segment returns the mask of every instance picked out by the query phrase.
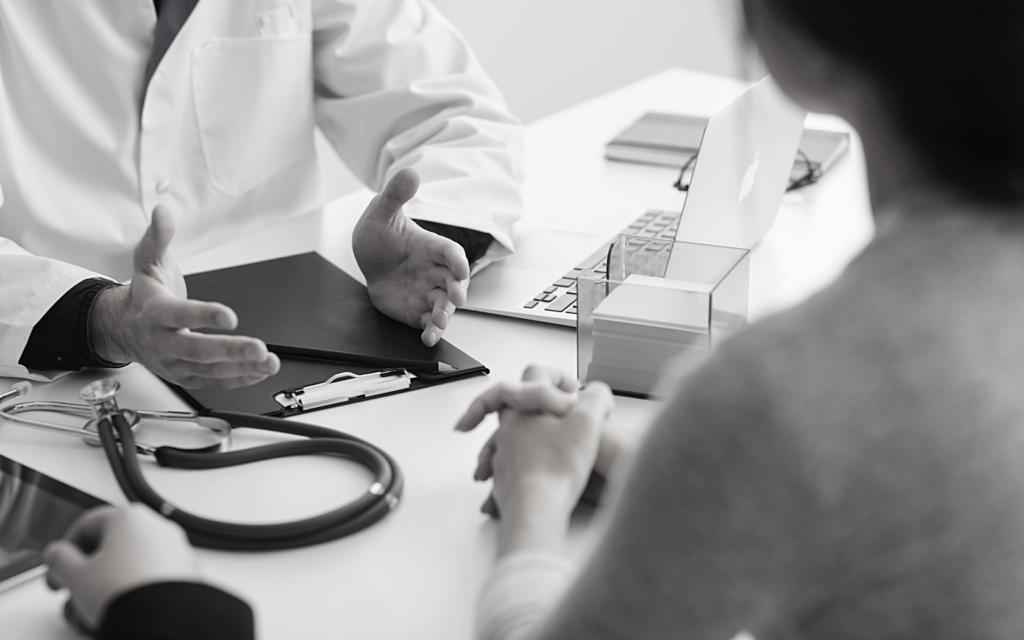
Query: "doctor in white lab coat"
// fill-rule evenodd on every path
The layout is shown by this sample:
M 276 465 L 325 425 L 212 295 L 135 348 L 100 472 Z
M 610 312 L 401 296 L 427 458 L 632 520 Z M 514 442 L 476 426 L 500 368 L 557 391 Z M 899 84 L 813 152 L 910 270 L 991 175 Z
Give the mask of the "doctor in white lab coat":
M 202 335 L 188 329 L 233 327 L 235 314 L 214 302 L 185 301 L 183 281 L 167 251 L 172 236 L 175 255 L 191 254 L 325 204 L 312 137 L 318 125 L 348 165 L 367 184 L 380 192 L 355 230 L 354 245 L 374 302 L 384 313 L 422 329 L 425 343 L 437 342 L 455 306 L 464 303 L 469 266 L 462 247 L 411 222 L 410 217 L 453 238 L 462 232 L 486 239 L 484 261 L 510 253 L 509 225 L 520 215 L 521 125 L 507 113 L 502 97 L 454 28 L 424 0 L 0 0 L 0 376 L 46 379 L 56 370 L 139 361 L 160 375 L 185 386 L 227 387 L 253 383 L 277 371 L 278 362 L 254 338 Z M 131 278 L 131 287 L 110 285 Z

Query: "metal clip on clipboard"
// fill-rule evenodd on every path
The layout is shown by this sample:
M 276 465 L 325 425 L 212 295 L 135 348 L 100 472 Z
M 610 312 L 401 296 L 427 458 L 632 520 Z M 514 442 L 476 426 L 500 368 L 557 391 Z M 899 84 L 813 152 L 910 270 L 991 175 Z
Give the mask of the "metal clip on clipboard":
M 394 369 L 358 375 L 350 372 L 339 373 L 322 382 L 297 389 L 285 390 L 274 395 L 274 399 L 283 407 L 290 410 L 310 410 L 331 405 L 344 403 L 359 397 L 370 397 L 387 393 L 408 389 L 416 375 L 404 369 Z

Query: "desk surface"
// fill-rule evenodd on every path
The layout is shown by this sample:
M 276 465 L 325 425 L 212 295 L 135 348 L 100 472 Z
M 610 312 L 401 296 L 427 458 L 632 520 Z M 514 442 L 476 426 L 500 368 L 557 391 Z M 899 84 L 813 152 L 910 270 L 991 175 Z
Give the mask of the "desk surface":
M 310 414 L 306 421 L 347 431 L 385 448 L 399 463 L 408 478 L 401 506 L 385 520 L 355 536 L 311 548 L 260 555 L 200 551 L 205 576 L 255 605 L 259 638 L 471 639 L 475 597 L 493 562 L 496 527 L 477 511 L 489 488 L 471 480 L 478 450 L 491 428 L 464 435 L 452 432 L 453 423 L 475 396 L 499 378 L 515 378 L 533 360 L 575 370 L 575 334 L 571 329 L 460 311 L 445 336 L 491 368 L 493 375 Z M 526 226 L 541 218 L 567 228 L 579 225 L 610 235 L 647 208 L 679 208 L 683 197 L 671 187 L 675 170 L 604 161 L 603 144 L 646 110 L 710 115 L 738 94 L 744 86 L 733 80 L 681 70 L 670 70 L 531 124 L 527 129 Z M 861 150 L 856 138 L 849 154 L 819 184 L 787 197 L 771 230 L 752 255 L 750 312 L 753 320 L 795 304 L 831 281 L 873 235 Z M 266 462 L 234 469 L 182 472 L 146 465 L 147 477 L 169 500 L 201 514 L 247 522 L 266 522 L 309 515 L 349 500 L 366 490 L 367 475 L 337 460 L 309 458 Z M 349 237 L 353 224 L 372 194 L 363 189 L 329 204 L 324 212 L 308 215 L 181 262 L 187 273 L 315 249 L 354 274 Z M 100 452 L 73 440 L 2 424 L 0 428 L 0 452 L 118 505 L 125 502 Z M 3 638 L 78 638 L 58 618 L 62 599 L 37 580 L 0 595 L 0 618 Z M 148 372 L 134 365 L 113 374 L 123 382 L 122 407 L 184 408 L 179 400 Z M 618 419 L 640 430 L 657 409 L 654 403 L 620 397 Z M 37 389 L 33 395 L 69 399 L 96 374 L 86 371 Z M 582 554 L 595 529 L 584 525 L 576 527 L 572 553 Z M 841 121 L 812 114 L 810 126 L 847 130 Z M 240 433 L 235 446 L 254 445 L 274 436 Z M 14 381 L 0 379 L 0 390 Z

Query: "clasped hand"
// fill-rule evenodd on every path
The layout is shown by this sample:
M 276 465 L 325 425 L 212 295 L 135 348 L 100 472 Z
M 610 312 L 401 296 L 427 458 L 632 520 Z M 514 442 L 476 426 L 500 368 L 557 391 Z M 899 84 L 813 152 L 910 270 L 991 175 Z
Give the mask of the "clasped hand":
M 479 481 L 494 478 L 493 492 L 481 510 L 494 516 L 519 521 L 540 515 L 559 521 L 567 518 L 577 503 L 592 471 L 606 472 L 617 446 L 610 424 L 610 415 L 614 408 L 611 392 L 602 382 L 595 383 L 578 392 L 578 383 L 572 375 L 554 369 L 532 366 L 525 371 L 522 383 L 500 383 L 477 398 L 456 425 L 457 430 L 468 431 L 474 428 L 491 412 L 499 412 L 499 427 L 480 451 L 475 477 Z

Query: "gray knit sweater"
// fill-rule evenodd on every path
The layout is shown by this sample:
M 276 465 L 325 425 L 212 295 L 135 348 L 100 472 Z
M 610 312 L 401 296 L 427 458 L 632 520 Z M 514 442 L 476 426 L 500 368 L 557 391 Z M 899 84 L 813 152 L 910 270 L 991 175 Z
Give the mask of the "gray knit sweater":
M 761 640 L 1024 639 L 1024 218 L 935 206 L 883 219 L 878 237 L 834 285 L 798 308 L 761 323 L 730 342 L 692 376 L 665 409 L 638 456 L 604 540 L 538 636 L 560 640 L 601 638 L 727 640 L 745 629 Z

